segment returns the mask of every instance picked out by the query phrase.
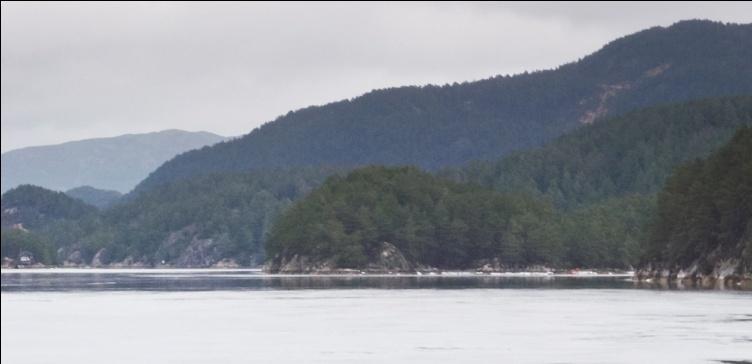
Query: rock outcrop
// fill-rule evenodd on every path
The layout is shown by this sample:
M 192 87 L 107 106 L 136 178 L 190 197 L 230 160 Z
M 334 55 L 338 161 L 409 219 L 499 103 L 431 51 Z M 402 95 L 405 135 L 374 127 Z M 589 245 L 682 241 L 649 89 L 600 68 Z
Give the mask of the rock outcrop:
M 415 272 L 415 265 L 409 262 L 398 248 L 392 244 L 387 242 L 382 242 L 380 249 L 377 254 L 370 258 L 368 263 L 364 266 L 358 267 L 339 267 L 334 258 L 318 259 L 295 254 L 291 256 L 279 256 L 272 259 L 264 266 L 264 270 L 271 273 L 292 274 L 338 274 L 359 273 L 363 272 L 379 274 L 400 273 Z
M 665 284 L 676 283 L 686 286 L 706 288 L 721 288 L 726 287 L 737 288 L 752 289 L 752 274 L 740 259 L 727 259 L 718 261 L 711 270 L 705 270 L 701 269 L 700 265 L 697 261 L 688 267 L 667 267 L 659 265 L 649 265 L 644 268 L 637 271 L 635 275 L 638 280 L 644 282 L 655 282 Z

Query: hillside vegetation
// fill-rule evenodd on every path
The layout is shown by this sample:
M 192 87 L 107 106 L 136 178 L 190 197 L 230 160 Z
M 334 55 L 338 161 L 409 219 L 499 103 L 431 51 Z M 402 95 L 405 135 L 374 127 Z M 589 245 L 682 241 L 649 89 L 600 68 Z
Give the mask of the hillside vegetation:
M 499 76 L 480 81 L 440 86 L 406 87 L 378 90 L 350 99 L 290 112 L 242 137 L 210 147 L 181 154 L 160 167 L 137 187 L 137 193 L 180 179 L 219 172 L 261 170 L 268 168 L 283 168 L 333 166 L 352 168 L 371 164 L 394 165 L 413 165 L 430 170 L 461 165 L 472 160 L 496 160 L 512 152 L 539 146 L 569 131 L 603 118 L 650 106 L 709 97 L 752 94 L 752 25 L 728 25 L 705 21 L 684 21 L 666 28 L 656 27 L 615 40 L 589 56 L 556 69 L 512 76 Z

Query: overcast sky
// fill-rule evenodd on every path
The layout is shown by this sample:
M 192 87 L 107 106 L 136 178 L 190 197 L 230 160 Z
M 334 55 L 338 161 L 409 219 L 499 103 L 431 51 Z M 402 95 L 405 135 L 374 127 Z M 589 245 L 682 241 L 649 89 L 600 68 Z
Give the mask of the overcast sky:
M 356 96 L 372 89 L 404 85 L 440 84 L 555 67 L 595 51 L 614 38 L 652 26 L 666 26 L 683 19 L 701 18 L 740 23 L 752 23 L 752 3 L 721 4 L 711 3 L 634 5 L 552 4 L 537 5 L 497 3 L 467 4 L 213 3 L 2 3 L 2 152 L 21 147 L 89 138 L 167 129 L 204 130 L 228 136 L 239 135 L 290 110 Z

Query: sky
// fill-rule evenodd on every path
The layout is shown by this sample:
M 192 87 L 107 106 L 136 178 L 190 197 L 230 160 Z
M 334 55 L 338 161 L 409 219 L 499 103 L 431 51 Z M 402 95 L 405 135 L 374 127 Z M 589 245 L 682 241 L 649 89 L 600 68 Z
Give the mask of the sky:
M 182 3 L 26 3 L 2 2 L 1 152 L 27 146 L 51 144 L 74 140 L 174 129 L 210 131 L 225 136 L 242 135 L 288 111 L 358 96 L 373 89 L 406 85 L 441 84 L 476 80 L 498 75 L 553 68 L 596 51 L 611 40 L 653 26 L 667 26 L 684 19 L 706 19 L 738 23 L 752 23 L 752 3 L 537 3 Z

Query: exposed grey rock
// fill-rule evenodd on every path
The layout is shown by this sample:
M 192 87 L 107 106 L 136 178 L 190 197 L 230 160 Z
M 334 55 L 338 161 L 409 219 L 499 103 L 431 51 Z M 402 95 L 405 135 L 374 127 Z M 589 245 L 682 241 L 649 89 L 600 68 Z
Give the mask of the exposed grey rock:
M 92 267 L 101 267 L 105 266 L 108 259 L 107 258 L 107 251 L 104 247 L 96 253 L 92 259 L 91 264 Z
M 382 242 L 379 254 L 375 257 L 375 261 L 370 263 L 367 268 L 368 271 L 385 272 L 414 272 L 412 265 L 407 260 L 398 248 L 389 242 Z
M 85 263 L 82 256 L 81 252 L 79 250 L 75 250 L 68 255 L 63 264 L 63 266 L 70 267 L 80 266 L 84 264 Z
M 323 259 L 313 259 L 310 257 L 295 254 L 291 256 L 282 256 L 271 259 L 264 267 L 265 271 L 274 273 L 291 274 L 359 274 L 363 270 L 351 267 L 338 267 L 333 258 Z M 362 269 L 370 273 L 394 273 L 415 272 L 413 266 L 393 244 L 386 242 L 382 242 L 380 252 Z

